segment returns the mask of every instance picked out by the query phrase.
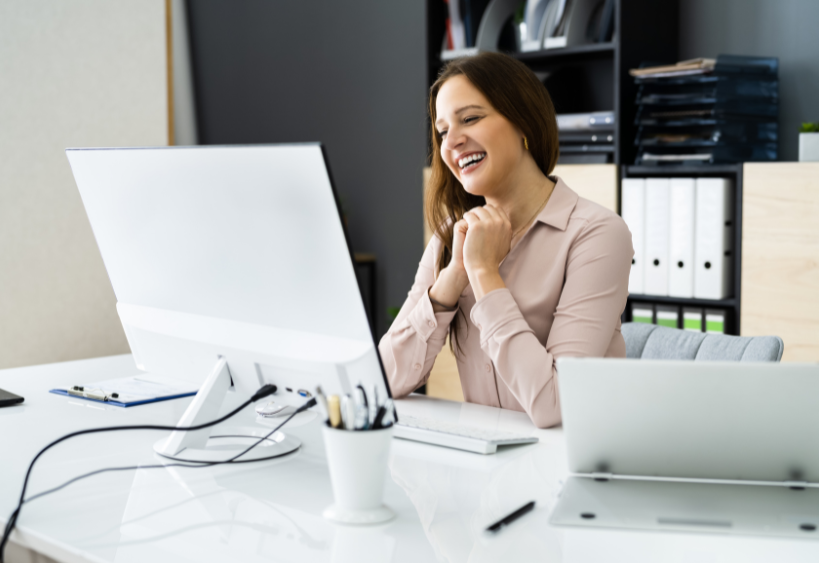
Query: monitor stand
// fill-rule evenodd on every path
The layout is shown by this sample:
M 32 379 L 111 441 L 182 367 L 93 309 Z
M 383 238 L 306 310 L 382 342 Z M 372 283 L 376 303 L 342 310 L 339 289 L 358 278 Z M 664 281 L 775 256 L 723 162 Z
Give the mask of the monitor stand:
M 154 444 L 155 452 L 169 459 L 187 462 L 222 462 L 230 459 L 258 441 L 269 431 L 262 428 L 246 427 L 242 428 L 232 427 L 218 434 L 211 435 L 212 428 L 186 432 L 176 430 L 167 438 L 161 440 Z M 216 419 L 224 399 L 231 385 L 231 378 L 227 360 L 222 357 L 217 362 L 214 368 L 179 421 L 177 426 L 184 427 L 196 426 Z M 274 458 L 290 453 L 298 449 L 302 442 L 281 432 L 277 432 L 235 461 L 240 462 L 255 461 Z

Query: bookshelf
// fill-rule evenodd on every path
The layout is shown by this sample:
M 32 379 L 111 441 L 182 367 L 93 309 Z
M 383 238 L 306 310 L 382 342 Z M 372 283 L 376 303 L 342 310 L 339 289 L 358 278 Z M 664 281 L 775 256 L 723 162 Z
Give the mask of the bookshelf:
M 573 113 L 615 110 L 615 149 L 613 163 L 619 166 L 633 163 L 636 153 L 634 145 L 636 108 L 635 103 L 636 89 L 628 71 L 647 59 L 659 62 L 677 62 L 679 0 L 615 0 L 614 13 L 614 33 L 612 41 L 603 43 L 591 43 L 531 52 L 513 52 L 503 46 L 510 44 L 505 29 L 506 22 L 481 22 L 482 30 L 496 30 L 497 37 L 490 38 L 479 34 L 479 46 L 487 46 L 508 54 L 525 63 L 543 80 L 559 113 Z M 447 5 L 443 0 L 427 0 L 427 87 L 431 86 L 446 62 L 441 57 L 444 42 Z M 487 7 L 485 18 L 496 14 L 508 19 L 518 3 L 507 0 L 492 0 Z M 478 49 L 464 50 L 464 54 L 474 54 Z
M 630 166 L 622 166 L 621 171 L 621 178 L 677 177 L 694 178 L 718 177 L 731 180 L 733 187 L 733 215 L 731 267 L 731 296 L 721 300 L 690 298 L 682 298 L 652 295 L 630 295 L 624 316 L 624 321 L 631 321 L 631 303 L 660 305 L 680 308 L 687 307 L 725 311 L 725 334 L 740 335 L 741 318 L 742 242 L 743 164 L 723 164 L 725 165 Z

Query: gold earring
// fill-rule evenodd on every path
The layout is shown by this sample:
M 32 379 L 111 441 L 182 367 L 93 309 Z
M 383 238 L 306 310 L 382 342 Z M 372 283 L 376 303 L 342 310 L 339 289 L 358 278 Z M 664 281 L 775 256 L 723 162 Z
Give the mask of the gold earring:
M 524 147 L 528 152 L 529 148 L 527 138 L 524 135 L 523 139 L 524 143 Z

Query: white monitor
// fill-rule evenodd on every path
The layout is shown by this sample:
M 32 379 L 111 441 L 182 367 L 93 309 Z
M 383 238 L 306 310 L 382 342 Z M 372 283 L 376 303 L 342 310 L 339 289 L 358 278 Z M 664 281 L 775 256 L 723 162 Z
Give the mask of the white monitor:
M 319 383 L 328 394 L 348 394 L 358 383 L 386 398 L 389 392 L 356 279 L 353 261 L 321 144 L 95 149 L 68 149 L 66 153 L 117 299 L 117 309 L 138 369 L 199 383 L 201 389 L 178 425 L 186 426 L 214 419 L 226 399 L 236 405 L 252 396 L 264 383 L 276 384 L 278 398 L 297 397 L 299 389 L 312 393 Z M 240 442 L 232 447 L 214 447 L 208 430 L 175 434 L 156 448 L 160 454 L 176 459 L 216 461 L 245 446 Z M 250 453 L 248 458 L 278 456 L 300 446 L 296 438 L 282 436 Z

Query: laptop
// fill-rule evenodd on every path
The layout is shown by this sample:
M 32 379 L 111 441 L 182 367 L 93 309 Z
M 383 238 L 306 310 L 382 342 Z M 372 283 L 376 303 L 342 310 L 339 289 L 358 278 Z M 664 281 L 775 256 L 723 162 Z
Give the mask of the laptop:
M 819 364 L 673 361 L 561 358 L 557 362 L 561 403 L 569 469 L 572 473 L 599 476 L 629 476 L 779 482 L 819 483 Z

